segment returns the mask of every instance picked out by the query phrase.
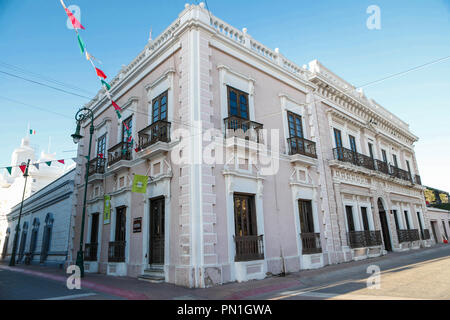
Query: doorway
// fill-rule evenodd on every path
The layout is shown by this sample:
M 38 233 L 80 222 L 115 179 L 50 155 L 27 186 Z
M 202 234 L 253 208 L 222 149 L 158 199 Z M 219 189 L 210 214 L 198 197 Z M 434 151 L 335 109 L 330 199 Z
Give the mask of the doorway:
M 378 200 L 378 208 L 381 225 L 383 241 L 385 250 L 390 251 L 392 251 L 392 247 L 389 230 L 388 219 L 388 218 L 381 199 L 380 197 Z
M 436 244 L 440 242 L 438 242 L 437 227 L 437 222 L 435 221 L 429 221 L 431 222 L 431 226 L 434 239 Z
M 165 233 L 165 199 L 163 196 L 162 198 L 150 199 L 150 234 L 149 241 L 150 239 L 149 247 L 150 251 L 149 258 L 149 265 L 164 265 Z

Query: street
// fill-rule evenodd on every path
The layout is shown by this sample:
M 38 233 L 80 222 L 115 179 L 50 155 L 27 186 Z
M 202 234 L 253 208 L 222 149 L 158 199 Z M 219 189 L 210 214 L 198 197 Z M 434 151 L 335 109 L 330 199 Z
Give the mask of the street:
M 82 290 L 69 290 L 66 286 L 67 277 L 62 270 L 36 266 L 18 266 L 13 269 L 0 264 L 0 299 L 5 300 L 27 299 L 64 300 L 99 300 L 120 299 L 143 300 L 148 299 L 185 300 L 228 299 L 239 300 L 243 299 L 272 300 L 319 300 L 330 299 L 349 300 L 402 299 L 450 299 L 450 246 L 446 245 L 425 249 L 400 253 L 392 253 L 386 256 L 362 261 L 329 266 L 321 269 L 304 271 L 287 275 L 283 277 L 272 277 L 259 281 L 253 281 L 242 283 L 234 283 L 203 289 L 190 289 L 167 284 L 155 284 L 124 277 L 113 277 L 97 274 L 87 274 L 82 281 Z M 379 288 L 367 288 L 367 279 L 371 276 L 367 271 L 369 266 L 379 266 L 381 273 Z

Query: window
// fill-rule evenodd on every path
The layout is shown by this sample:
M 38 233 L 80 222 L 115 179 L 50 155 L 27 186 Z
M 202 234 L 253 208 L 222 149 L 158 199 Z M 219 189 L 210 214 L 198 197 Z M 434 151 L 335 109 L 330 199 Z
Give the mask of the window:
M 125 241 L 126 231 L 126 207 L 121 207 L 116 209 L 116 216 L 115 237 L 115 241 L 117 242 L 121 242 Z
M 152 105 L 152 123 L 154 123 L 161 120 L 166 121 L 167 121 L 167 104 L 168 100 L 167 95 L 168 91 L 166 91 L 160 95 L 154 99 L 153 98 Z
M 396 228 L 396 230 L 399 230 L 400 228 L 399 221 L 398 219 L 397 210 L 392 210 L 394 217 L 395 224 Z
M 363 223 L 363 227 L 365 231 L 369 231 L 370 230 L 368 216 L 367 207 L 361 207 L 361 212 Z
M 387 163 L 388 162 L 387 157 L 386 150 L 383 149 L 381 150 L 382 154 L 383 162 Z
M 371 159 L 374 159 L 373 146 L 373 144 L 372 143 L 368 143 L 369 155 Z
M 348 224 L 348 228 L 349 232 L 355 231 L 355 227 L 353 215 L 353 207 L 351 206 L 345 206 L 346 210 L 347 220 Z
M 444 222 L 442 219 L 442 225 L 444 230 L 445 236 L 445 237 L 448 241 L 448 235 L 446 227 Z
M 420 212 L 417 212 L 417 217 L 419 225 L 421 236 L 422 239 L 424 239 L 424 232 L 422 223 L 421 216 Z
M 102 135 L 97 141 L 97 156 L 101 158 L 106 156 L 106 134 Z
M 42 245 L 40 258 L 40 262 L 43 263 L 47 258 L 51 246 L 51 242 L 52 230 L 54 221 L 53 214 L 49 212 L 46 216 L 45 221 L 45 225 L 44 229 Z
M 298 201 L 299 211 L 300 225 L 301 229 L 301 233 L 314 233 L 314 225 L 312 209 L 311 201 L 301 200 Z
M 235 194 L 234 197 L 235 226 L 235 232 L 236 236 L 240 237 L 245 236 L 256 236 L 257 234 L 256 216 L 254 208 L 254 200 L 253 196 Z
M 334 134 L 335 140 L 336 148 L 341 148 L 342 146 L 342 140 L 341 131 L 335 128 L 334 130 Z
M 92 215 L 91 228 L 91 230 L 90 243 L 93 244 L 97 243 L 98 239 L 99 223 L 99 215 L 100 214 L 96 213 Z
M 397 169 L 398 168 L 398 164 L 397 157 L 394 153 L 393 155 L 393 159 L 394 165 Z
M 410 223 L 408 213 L 409 212 L 405 210 L 404 213 L 405 217 L 406 225 L 407 230 L 410 230 Z
M 5 258 L 6 254 L 7 254 L 9 241 L 10 235 L 10 228 L 8 228 L 6 232 L 6 235 L 4 239 L 2 254 L 2 258 Z
M 303 138 L 302 118 L 302 117 L 296 114 L 289 112 L 288 113 L 288 118 L 289 134 L 291 138 L 296 137 Z
M 355 137 L 351 135 L 349 135 L 349 139 L 350 145 L 351 150 L 356 153 L 357 152 L 356 141 Z
M 127 131 L 130 130 L 128 131 L 132 132 L 133 125 L 132 120 L 132 116 L 130 116 L 130 117 L 123 121 L 122 126 L 122 142 L 128 142 L 128 135 Z
M 228 110 L 229 116 L 236 116 L 247 120 L 249 119 L 248 104 L 248 94 L 239 90 L 233 88 L 228 86 Z

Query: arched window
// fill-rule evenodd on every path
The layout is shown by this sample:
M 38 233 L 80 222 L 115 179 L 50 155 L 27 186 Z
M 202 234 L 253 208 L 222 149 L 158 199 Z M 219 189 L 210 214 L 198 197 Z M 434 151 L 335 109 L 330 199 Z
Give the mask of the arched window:
M 19 249 L 17 262 L 19 262 L 23 259 L 25 247 L 26 242 L 27 238 L 28 228 L 28 222 L 24 222 L 23 225 L 21 237 Z
M 40 263 L 42 263 L 46 261 L 50 247 L 52 230 L 54 220 L 53 215 L 52 213 L 48 213 L 46 216 L 45 220 L 45 224 L 43 236 L 42 246 L 40 258 Z
M 8 228 L 6 232 L 6 235 L 4 241 L 2 255 L 2 259 L 4 259 L 7 253 L 9 240 L 10 236 L 10 228 Z
M 32 226 L 30 247 L 29 252 L 30 250 L 31 259 L 33 259 L 33 257 L 36 247 L 37 238 L 39 230 L 40 222 L 38 218 L 34 218 L 33 221 Z

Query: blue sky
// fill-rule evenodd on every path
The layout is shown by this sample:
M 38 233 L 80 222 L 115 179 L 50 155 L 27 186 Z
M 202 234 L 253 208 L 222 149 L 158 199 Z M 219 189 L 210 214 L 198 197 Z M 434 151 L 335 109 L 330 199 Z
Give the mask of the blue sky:
M 245 27 L 254 38 L 271 48 L 280 48 L 280 52 L 300 65 L 316 59 L 348 81 L 358 86 L 450 55 L 450 0 L 342 1 L 263 1 L 208 0 L 208 5 L 214 15 L 240 29 Z M 58 0 L 35 1 L 0 0 L 0 70 L 40 81 L 43 79 L 11 69 L 11 65 L 66 83 L 78 89 L 57 86 L 90 98 L 99 90 L 98 80 L 79 51 L 73 31 L 66 28 L 66 16 Z M 415 149 L 423 184 L 450 191 L 450 128 L 449 121 L 450 59 L 446 61 L 364 88 L 366 94 L 410 124 L 412 132 L 421 138 Z M 81 33 L 90 51 L 104 63 L 100 66 L 111 80 L 123 64 L 127 64 L 145 47 L 151 27 L 155 37 L 171 23 L 183 9 L 185 1 L 155 1 L 151 0 L 107 1 L 67 0 L 66 5 L 76 4 L 81 8 L 81 23 L 87 28 Z M 28 123 L 37 133 L 32 139 L 32 143 L 46 150 L 51 135 L 51 151 L 56 152 L 58 158 L 71 158 L 76 152 L 63 152 L 77 149 L 69 138 L 74 130 L 74 113 L 89 99 L 70 95 L 23 81 L 0 73 L 0 111 L 3 116 L 0 122 L 0 167 L 10 163 L 10 154 L 26 133 Z M 381 8 L 381 30 L 366 29 L 367 7 L 374 4 Z M 49 110 L 48 112 L 26 106 L 22 103 Z

